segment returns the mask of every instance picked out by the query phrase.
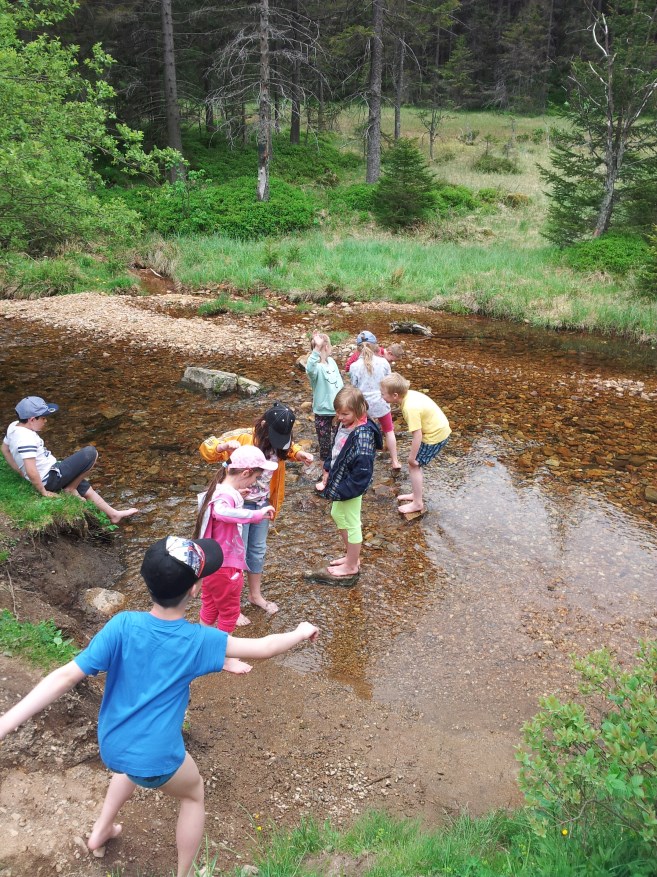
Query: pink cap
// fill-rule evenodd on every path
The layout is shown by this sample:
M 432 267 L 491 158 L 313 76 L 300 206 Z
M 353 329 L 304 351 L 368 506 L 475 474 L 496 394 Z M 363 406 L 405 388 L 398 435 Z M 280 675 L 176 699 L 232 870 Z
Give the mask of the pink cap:
M 260 449 L 252 445 L 244 445 L 232 451 L 231 455 L 226 465 L 229 467 L 243 469 L 259 468 L 264 470 L 275 471 L 278 467 L 278 461 L 274 461 L 268 460 Z

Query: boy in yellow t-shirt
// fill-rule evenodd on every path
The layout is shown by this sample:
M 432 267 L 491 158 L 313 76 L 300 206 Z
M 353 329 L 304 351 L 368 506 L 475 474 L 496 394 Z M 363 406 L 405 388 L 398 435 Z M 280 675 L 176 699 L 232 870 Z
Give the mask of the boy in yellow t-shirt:
M 380 384 L 382 397 L 388 404 L 400 406 L 403 416 L 412 435 L 412 440 L 408 460 L 412 493 L 400 495 L 397 500 L 405 502 L 398 507 L 399 513 L 424 512 L 422 467 L 426 466 L 442 449 L 448 440 L 451 430 L 447 417 L 437 404 L 425 394 L 410 389 L 410 382 L 398 373 L 393 373 L 382 380 Z

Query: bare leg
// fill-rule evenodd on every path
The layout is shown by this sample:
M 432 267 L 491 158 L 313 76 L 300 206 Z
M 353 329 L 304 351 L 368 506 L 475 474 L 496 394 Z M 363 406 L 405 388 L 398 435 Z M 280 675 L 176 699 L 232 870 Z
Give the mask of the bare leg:
M 277 604 L 272 601 L 268 601 L 262 594 L 261 589 L 262 573 L 247 572 L 247 576 L 249 592 L 248 599 L 250 603 L 263 609 L 269 616 L 279 611 Z
M 107 841 L 120 835 L 122 830 L 122 826 L 113 822 L 121 807 L 132 795 L 136 787 L 134 783 L 124 774 L 113 774 L 106 795 L 100 815 L 96 821 L 87 842 L 87 846 L 97 858 L 102 858 L 105 853 L 105 845 Z
M 396 438 L 394 431 L 385 433 L 385 440 L 390 456 L 392 469 L 402 469 L 398 458 Z
M 328 571 L 333 575 L 337 577 L 344 577 L 357 574 L 360 570 L 360 564 L 359 560 L 361 549 L 361 543 L 348 543 L 345 560 L 343 564 L 330 566 Z
M 189 877 L 193 872 L 193 863 L 203 837 L 205 814 L 203 781 L 192 757 L 187 752 L 184 762 L 171 779 L 160 788 L 162 792 L 181 801 L 176 831 L 176 841 L 178 853 L 178 864 L 177 877 Z
M 118 510 L 109 505 L 92 487 L 86 493 L 84 498 L 89 500 L 108 516 L 111 522 L 116 524 L 125 518 L 138 513 L 138 508 L 132 508 L 124 510 Z
M 411 481 L 412 491 L 411 501 L 398 507 L 398 511 L 403 514 L 407 514 L 411 512 L 419 511 L 423 511 L 424 507 L 423 500 L 423 479 L 422 468 L 419 466 L 409 466 L 409 476 Z
M 341 557 L 329 562 L 328 567 L 340 566 L 345 564 L 347 560 L 348 542 L 348 537 L 347 530 L 338 530 L 344 544 L 345 555 Z

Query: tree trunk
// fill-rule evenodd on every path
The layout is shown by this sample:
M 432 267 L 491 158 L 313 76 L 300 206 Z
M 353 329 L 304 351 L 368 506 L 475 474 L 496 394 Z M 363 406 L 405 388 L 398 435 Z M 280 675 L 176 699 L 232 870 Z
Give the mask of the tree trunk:
M 171 0 L 161 0 L 161 22 L 163 49 L 163 69 L 168 146 L 177 150 L 182 154 L 182 145 L 180 115 L 177 92 L 177 83 L 175 62 L 174 39 Z M 179 178 L 185 176 L 183 165 L 176 165 L 170 169 L 170 177 L 172 182 Z
M 403 33 L 398 40 L 396 64 L 395 95 L 394 139 L 397 140 L 401 137 L 401 106 L 403 97 L 404 79 L 405 43 L 405 38 Z
M 300 108 L 300 65 L 298 60 L 294 60 L 292 75 L 293 79 L 293 90 L 291 106 L 290 139 L 290 144 L 297 145 L 300 143 L 300 123 L 301 117 Z
M 205 119 L 205 128 L 207 133 L 215 133 L 214 103 L 210 97 L 211 87 L 211 75 L 209 71 L 206 71 L 203 76 L 204 101 Z
M 593 237 L 598 237 L 607 231 L 610 224 L 614 206 L 614 197 L 617 183 L 623 159 L 624 143 L 616 144 L 610 142 L 607 149 L 606 168 L 604 187 L 604 193 L 600 205 Z
M 324 118 L 324 114 L 325 110 L 324 105 L 324 85 L 322 76 L 320 74 L 318 84 L 318 113 L 317 128 L 319 132 L 323 132 L 325 127 Z
M 378 181 L 380 175 L 381 155 L 381 103 L 383 52 L 382 32 L 383 28 L 383 0 L 373 0 L 372 7 L 373 17 L 372 21 L 373 33 L 371 44 L 369 103 L 369 110 L 367 134 L 367 160 L 366 183 L 374 183 Z
M 258 201 L 269 201 L 269 176 L 271 113 L 270 86 L 269 31 L 269 0 L 260 0 L 260 80 L 259 113 L 257 142 L 258 150 L 258 170 L 257 193 Z

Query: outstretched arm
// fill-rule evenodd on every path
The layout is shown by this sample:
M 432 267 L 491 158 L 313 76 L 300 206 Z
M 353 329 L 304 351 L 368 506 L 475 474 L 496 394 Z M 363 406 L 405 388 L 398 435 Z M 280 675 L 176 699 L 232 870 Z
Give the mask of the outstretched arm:
M 307 640 L 314 642 L 319 634 L 318 628 L 307 622 L 301 622 L 294 631 L 278 634 L 273 634 L 260 638 L 236 638 L 229 635 L 226 650 L 226 656 L 245 659 L 266 659 L 284 653 L 300 643 Z
M 20 701 L 0 718 L 0 740 L 4 738 L 8 733 L 16 729 L 27 720 L 48 706 L 81 681 L 86 675 L 75 662 L 72 661 L 55 670 L 43 679 Z

